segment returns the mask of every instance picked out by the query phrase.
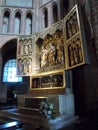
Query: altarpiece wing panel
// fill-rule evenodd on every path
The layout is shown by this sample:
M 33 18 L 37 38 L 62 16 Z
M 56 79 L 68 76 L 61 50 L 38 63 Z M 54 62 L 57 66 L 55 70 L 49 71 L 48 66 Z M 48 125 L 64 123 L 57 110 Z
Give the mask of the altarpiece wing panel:
M 64 30 L 65 46 L 65 52 L 66 62 L 67 60 L 66 65 L 66 69 L 71 69 L 85 64 L 86 62 L 86 56 L 87 51 L 86 48 L 87 50 L 86 45 L 85 34 L 84 29 L 83 22 L 80 9 L 79 9 L 77 5 L 75 5 L 71 11 L 65 16 L 63 26 L 64 26 Z
M 34 48 L 33 50 L 34 46 L 33 48 L 34 37 L 28 37 L 30 36 L 26 37 L 20 37 L 18 38 L 17 47 L 17 75 L 24 76 L 30 76 L 32 73 L 33 72 L 32 61 L 33 55 L 32 57 L 33 53 Z

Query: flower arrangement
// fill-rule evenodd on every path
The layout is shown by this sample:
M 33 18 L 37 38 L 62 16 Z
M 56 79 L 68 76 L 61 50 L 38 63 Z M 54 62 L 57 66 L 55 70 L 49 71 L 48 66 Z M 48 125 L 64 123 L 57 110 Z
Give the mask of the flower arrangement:
M 42 101 L 40 104 L 39 113 L 41 116 L 47 119 L 54 119 L 54 110 L 53 112 L 54 107 L 52 103 Z

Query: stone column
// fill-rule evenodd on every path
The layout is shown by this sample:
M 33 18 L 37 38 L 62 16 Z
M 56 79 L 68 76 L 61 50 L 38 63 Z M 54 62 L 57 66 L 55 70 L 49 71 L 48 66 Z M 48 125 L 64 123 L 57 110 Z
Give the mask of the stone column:
M 5 0 L 0 0 L 0 5 L 4 5 L 5 4 Z
M 25 34 L 26 24 L 26 15 L 24 10 L 23 13 L 21 17 L 21 34 Z
M 60 6 L 60 0 L 59 0 L 57 5 L 58 11 L 58 20 L 62 19 L 61 18 L 61 12 L 60 8 L 61 4 Z
M 49 4 L 48 9 L 48 26 L 50 26 L 54 23 L 53 18 L 53 11 L 52 4 Z
M 0 9 L 0 32 L 2 32 L 3 22 L 3 14 Z
M 1 48 L 0 51 L 0 82 L 1 84 L 1 79 L 2 75 L 1 77 L 2 73 L 2 57 Z
M 32 17 L 32 33 L 33 35 L 36 31 L 35 27 L 36 23 L 35 18 L 35 12 L 33 12 Z
M 90 13 L 91 18 L 91 22 L 93 33 L 94 41 L 96 54 L 97 58 L 97 63 L 98 61 L 98 1 L 96 0 L 90 0 L 89 2 L 90 10 L 91 15 Z
M 39 32 L 41 28 L 41 18 L 40 13 L 41 15 L 40 10 L 40 4 L 39 0 L 35 0 L 33 5 L 34 9 L 33 14 L 32 26 L 33 24 L 32 29 L 32 33 Z
M 9 32 L 11 33 L 14 33 L 14 30 L 15 18 L 14 10 L 10 10 L 12 11 L 10 15 L 10 27 L 9 30 L 10 28 Z
M 42 9 L 40 14 L 42 15 L 40 17 L 41 21 L 41 30 L 45 28 L 45 18 L 44 9 Z

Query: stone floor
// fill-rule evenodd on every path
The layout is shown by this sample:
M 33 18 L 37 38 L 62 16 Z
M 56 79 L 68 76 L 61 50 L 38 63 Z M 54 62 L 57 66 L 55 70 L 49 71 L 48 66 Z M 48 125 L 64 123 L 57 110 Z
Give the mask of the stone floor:
M 80 117 L 72 123 L 64 126 L 65 127 L 59 128 L 50 129 L 52 130 L 98 130 L 98 109 L 95 111 L 93 111 L 88 114 L 84 116 Z M 10 127 L 5 130 L 50 130 L 48 127 L 46 127 L 40 126 L 40 127 L 36 125 L 34 125 L 31 123 L 25 121 L 24 123 L 23 121 L 23 124 L 19 126 L 18 125 L 16 126 Z M 3 107 L 1 107 L 0 114 L 0 120 L 4 120 L 4 123 L 8 123 L 10 121 L 15 121 L 18 119 L 10 117 L 10 115 L 3 115 L 5 116 L 9 116 L 5 118 L 3 117 L 2 116 L 2 111 Z M 5 110 L 9 109 L 11 107 L 7 108 L 9 107 L 5 107 Z M 0 123 L 1 126 L 3 124 L 1 123 Z
M 86 118 L 82 119 L 79 119 L 72 124 L 66 126 L 60 129 L 53 129 L 56 130 L 98 130 L 98 119 L 90 118 Z M 29 124 L 24 124 L 22 128 L 18 130 L 48 130 L 50 130 L 46 128 L 41 126 L 42 127 L 38 128 L 35 129 L 34 126 L 33 126 Z
M 53 129 L 56 130 L 98 130 L 98 117 L 94 116 L 90 116 L 92 117 L 86 117 L 80 118 L 73 123 L 69 125 L 67 125 L 64 127 L 60 129 Z M 20 130 L 34 130 L 32 129 L 33 127 L 33 126 L 28 124 L 24 124 L 22 129 Z M 38 130 L 50 130 L 44 127 L 40 127 L 40 128 L 35 129 Z
M 69 125 L 64 126 L 63 128 L 57 129 L 51 129 L 54 130 L 98 130 L 98 116 L 94 116 L 96 115 L 93 116 L 80 118 L 78 119 L 73 123 Z M 22 123 L 24 124 L 19 127 L 13 127 L 5 129 L 7 130 L 48 130 L 50 129 L 42 126 L 38 127 L 34 125 L 27 123 Z M 8 122 L 8 119 L 7 120 Z

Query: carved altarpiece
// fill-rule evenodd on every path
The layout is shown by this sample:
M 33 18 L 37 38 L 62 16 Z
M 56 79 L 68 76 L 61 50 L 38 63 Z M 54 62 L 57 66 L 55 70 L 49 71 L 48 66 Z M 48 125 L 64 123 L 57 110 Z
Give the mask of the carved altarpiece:
M 18 38 L 17 51 L 17 61 L 18 75 L 25 76 L 30 76 L 30 89 L 32 90 L 49 88 L 47 89 L 64 88 L 66 87 L 65 82 L 65 80 L 61 81 L 58 77 L 62 76 L 62 80 L 63 79 L 65 78 L 63 73 L 66 73 L 66 70 L 74 68 L 85 64 L 86 62 L 86 56 L 85 52 L 86 48 L 85 36 L 82 34 L 84 33 L 83 28 L 83 24 L 81 18 L 81 13 L 79 13 L 77 5 L 65 16 L 65 18 L 64 19 L 45 29 L 40 32 L 28 37 L 22 37 Z M 58 82 L 62 83 L 60 84 L 54 85 L 55 80 Z M 53 81 L 53 77 L 56 79 L 54 80 Z

